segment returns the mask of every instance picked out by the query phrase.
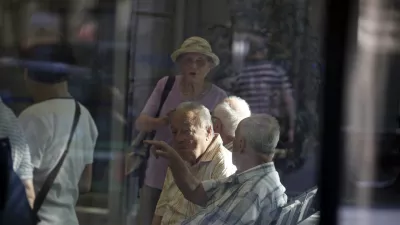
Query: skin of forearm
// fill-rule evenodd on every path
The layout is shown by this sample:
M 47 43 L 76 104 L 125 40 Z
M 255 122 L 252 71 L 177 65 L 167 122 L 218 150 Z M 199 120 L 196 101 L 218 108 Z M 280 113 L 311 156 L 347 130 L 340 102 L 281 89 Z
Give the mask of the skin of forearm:
M 24 180 L 23 183 L 24 184 L 27 197 L 29 203 L 32 208 L 33 206 L 33 205 L 35 198 L 35 193 L 33 185 L 33 181 L 30 179 L 26 180 Z
M 154 215 L 152 222 L 152 225 L 160 225 L 162 220 L 162 216 Z
M 171 164 L 170 167 L 171 170 L 176 184 L 181 191 L 185 197 L 185 198 L 194 203 L 198 205 L 202 205 L 206 204 L 202 201 L 206 201 L 206 198 L 202 199 L 197 197 L 196 195 L 196 191 L 201 184 L 201 182 L 194 177 L 184 163 L 184 161 L 180 158 L 176 162 Z
M 157 128 L 160 124 L 159 118 L 155 118 L 145 115 L 140 115 L 140 116 L 137 120 L 135 124 L 137 130 L 142 131 L 147 131 L 145 132 L 151 131 Z

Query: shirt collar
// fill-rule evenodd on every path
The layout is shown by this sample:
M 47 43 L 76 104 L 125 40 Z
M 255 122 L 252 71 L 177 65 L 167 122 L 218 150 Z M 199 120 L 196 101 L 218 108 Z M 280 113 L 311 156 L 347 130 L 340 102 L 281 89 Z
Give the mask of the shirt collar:
M 223 146 L 225 147 L 225 148 L 232 152 L 233 146 L 233 142 L 232 141 L 230 142 Z
M 219 134 L 214 134 L 214 138 L 213 139 L 202 156 L 200 157 L 199 162 L 208 162 L 213 160 L 215 156 L 220 150 L 222 146 L 223 143 L 221 138 Z
M 260 177 L 276 171 L 275 167 L 273 162 L 268 162 L 270 163 L 265 163 L 252 168 L 238 174 L 235 174 L 229 177 L 227 181 L 228 183 L 232 183 L 236 184 L 243 183 L 252 178 L 256 176 Z

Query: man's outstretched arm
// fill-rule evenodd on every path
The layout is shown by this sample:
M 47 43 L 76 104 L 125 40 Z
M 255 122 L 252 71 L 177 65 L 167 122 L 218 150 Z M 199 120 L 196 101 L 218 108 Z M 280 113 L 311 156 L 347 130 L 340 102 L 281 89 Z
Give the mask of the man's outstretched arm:
M 146 143 L 153 145 L 157 149 L 153 152 L 157 157 L 159 156 L 163 157 L 169 160 L 169 166 L 171 170 L 175 182 L 178 187 L 187 200 L 191 201 L 193 203 L 201 206 L 205 206 L 208 200 L 206 192 L 201 182 L 193 176 L 189 169 L 185 164 L 184 161 L 174 149 L 164 142 L 160 141 L 146 141 Z

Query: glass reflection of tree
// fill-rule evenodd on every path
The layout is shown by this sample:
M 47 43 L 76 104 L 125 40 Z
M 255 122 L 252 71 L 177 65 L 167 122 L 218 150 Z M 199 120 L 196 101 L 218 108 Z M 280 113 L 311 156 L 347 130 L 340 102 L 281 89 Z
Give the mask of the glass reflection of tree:
M 240 29 L 252 30 L 265 35 L 265 41 L 268 47 L 268 59 L 273 61 L 287 70 L 294 87 L 298 111 L 296 135 L 297 142 L 296 145 L 302 150 L 298 153 L 304 153 L 317 147 L 319 143 L 317 138 L 319 124 L 318 121 L 317 104 L 319 96 L 320 78 L 321 74 L 320 43 L 319 38 L 313 35 L 318 28 L 312 27 L 309 18 L 311 12 L 310 0 L 294 1 L 272 0 L 229 0 L 231 19 L 228 23 L 230 25 L 217 25 L 210 28 L 205 36 L 209 39 L 215 51 L 221 59 L 221 64 L 214 72 L 213 80 L 220 86 L 229 92 L 230 88 L 227 81 L 238 74 L 233 70 L 231 60 L 231 43 L 233 31 L 242 30 Z

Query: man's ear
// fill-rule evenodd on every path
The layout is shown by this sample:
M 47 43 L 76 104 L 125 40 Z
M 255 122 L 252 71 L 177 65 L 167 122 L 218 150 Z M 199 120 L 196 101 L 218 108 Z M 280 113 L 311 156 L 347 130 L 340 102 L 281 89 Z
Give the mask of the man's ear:
M 214 127 L 214 132 L 217 131 L 219 131 L 219 133 L 222 129 L 222 125 L 219 120 L 217 120 L 214 122 L 213 129 Z
M 211 137 L 213 132 L 213 126 L 209 125 L 211 126 L 208 126 L 206 127 L 207 137 Z
M 238 152 L 240 153 L 244 153 L 246 148 L 246 144 L 247 144 L 245 139 L 241 137 L 239 140 L 239 147 Z

